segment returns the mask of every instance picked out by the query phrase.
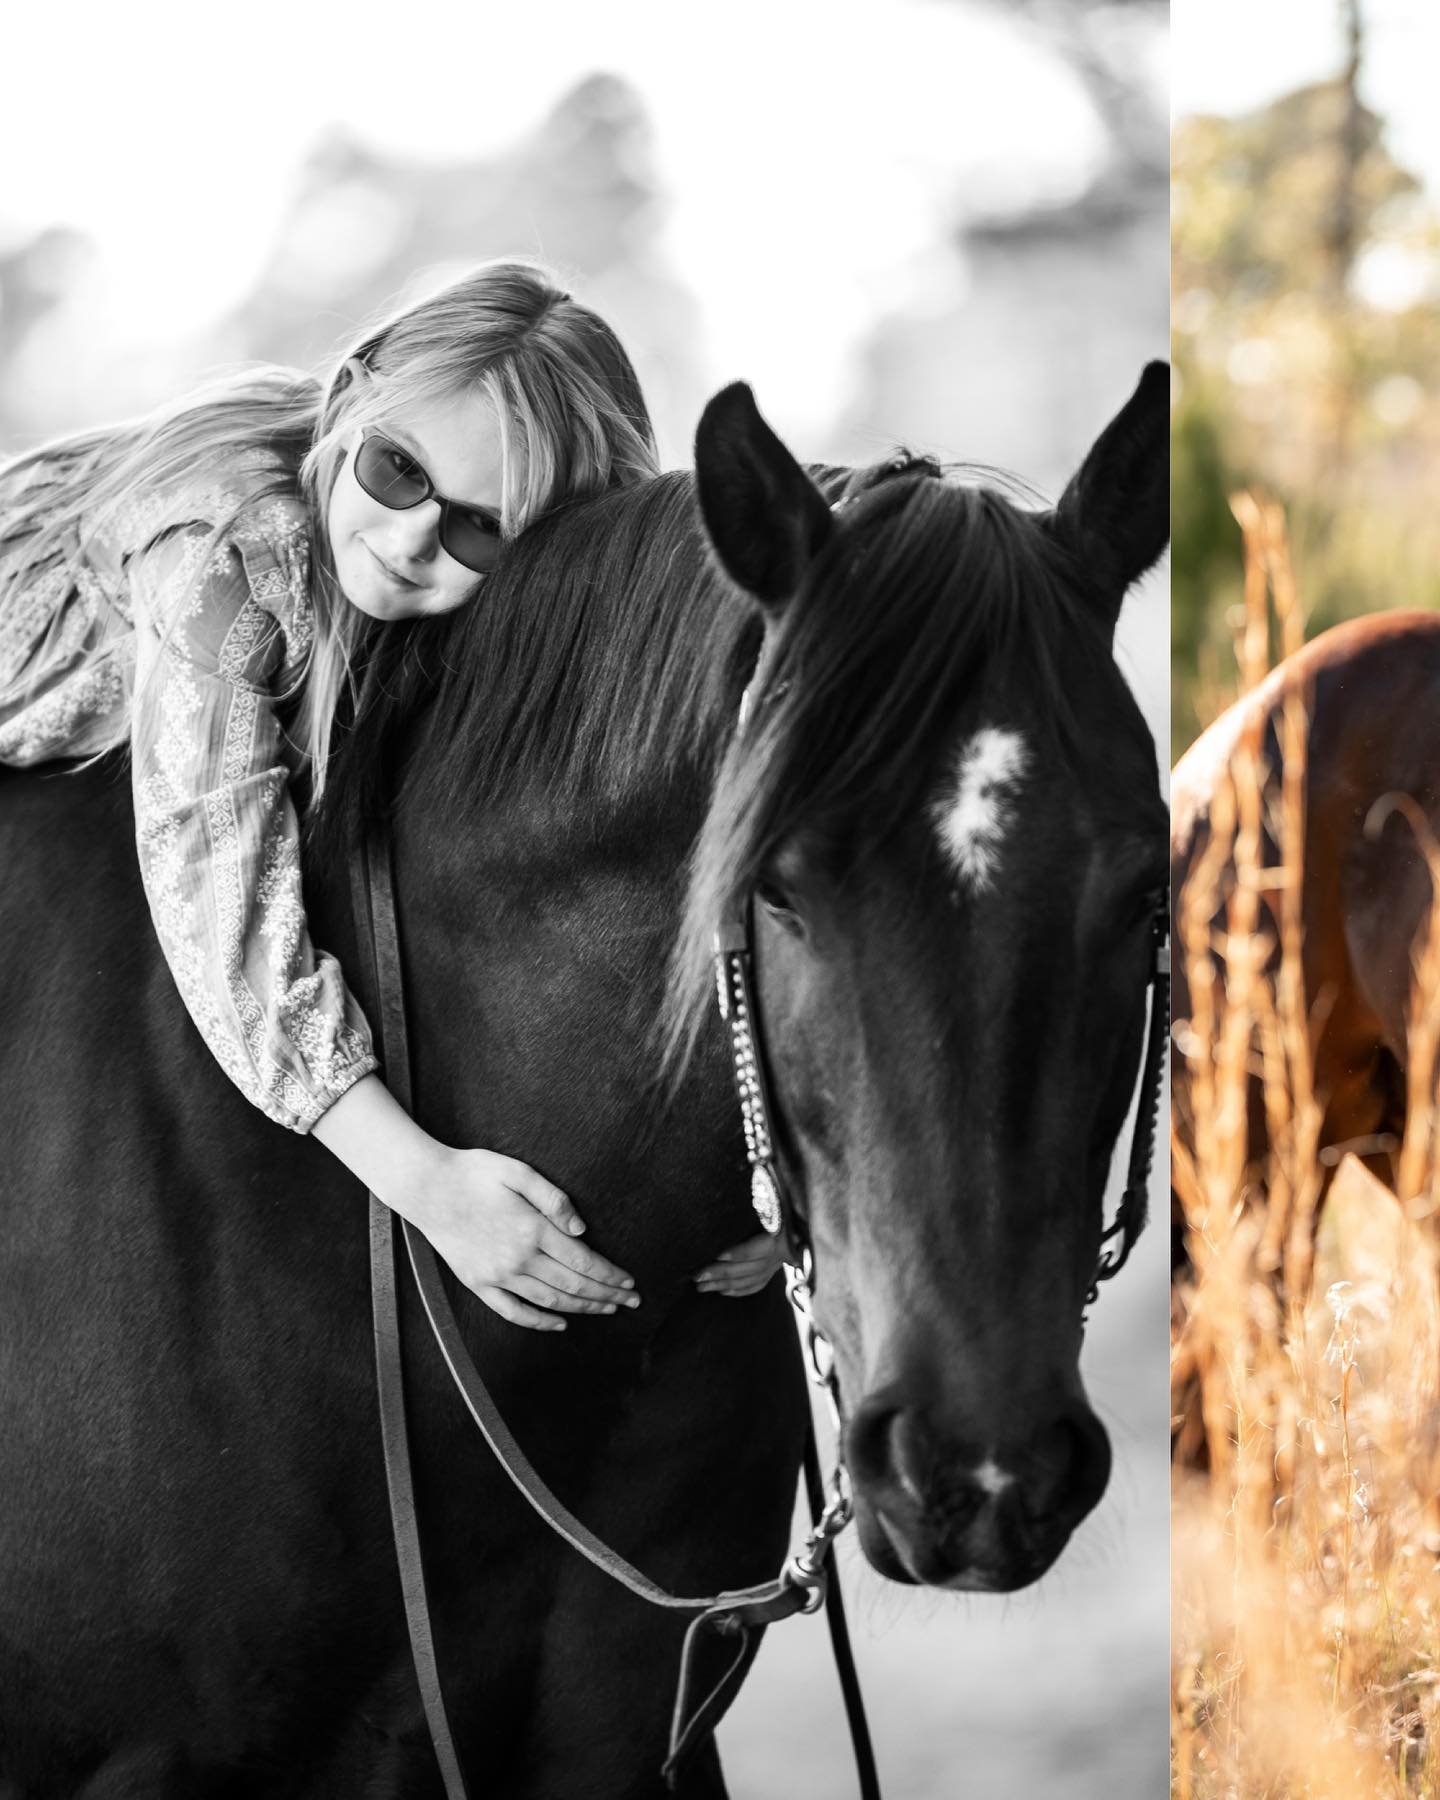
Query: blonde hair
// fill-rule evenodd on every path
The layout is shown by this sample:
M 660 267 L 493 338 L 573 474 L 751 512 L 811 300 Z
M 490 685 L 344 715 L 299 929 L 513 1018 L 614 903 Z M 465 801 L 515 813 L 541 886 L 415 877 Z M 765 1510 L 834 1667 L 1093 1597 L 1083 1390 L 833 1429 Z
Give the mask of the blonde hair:
M 635 371 L 611 327 L 562 289 L 548 269 L 527 260 L 491 261 L 375 322 L 342 352 L 327 382 L 280 368 L 251 369 L 220 379 L 141 420 L 44 446 L 0 470 L 0 486 L 18 479 L 18 500 L 4 499 L 0 611 L 17 598 L 15 590 L 54 571 L 74 550 L 79 532 L 100 529 L 146 491 L 222 478 L 239 463 L 276 470 L 262 494 L 299 490 L 310 518 L 314 550 L 311 577 L 315 629 L 299 688 L 292 736 L 311 778 L 312 805 L 323 791 L 334 719 L 360 654 L 376 632 L 387 630 L 349 604 L 336 581 L 326 525 L 329 500 L 354 430 L 394 411 L 478 391 L 492 401 L 500 423 L 503 456 L 502 537 L 513 537 L 555 505 L 622 487 L 659 472 L 653 431 Z M 148 710 L 145 693 L 137 693 L 129 729 L 144 732 Z M 357 361 L 374 379 L 356 380 Z M 216 523 L 217 540 L 234 518 Z

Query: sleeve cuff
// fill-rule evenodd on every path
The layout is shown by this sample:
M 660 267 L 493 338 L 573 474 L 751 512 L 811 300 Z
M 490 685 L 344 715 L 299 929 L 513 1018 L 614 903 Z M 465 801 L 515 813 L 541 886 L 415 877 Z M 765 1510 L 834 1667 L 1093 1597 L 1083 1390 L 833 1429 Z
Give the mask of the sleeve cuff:
M 363 1077 L 376 1071 L 380 1068 L 379 1060 L 374 1055 L 367 1055 L 348 1066 L 328 1083 L 323 1093 L 316 1095 L 314 1112 L 281 1119 L 280 1122 L 286 1124 L 299 1135 L 308 1135 L 313 1127 L 329 1108 Z

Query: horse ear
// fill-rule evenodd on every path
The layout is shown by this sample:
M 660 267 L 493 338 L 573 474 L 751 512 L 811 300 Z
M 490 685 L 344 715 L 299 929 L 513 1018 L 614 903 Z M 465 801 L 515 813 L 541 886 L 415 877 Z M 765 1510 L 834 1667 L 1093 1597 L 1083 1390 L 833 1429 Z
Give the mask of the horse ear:
M 1113 630 L 1126 590 L 1161 556 L 1169 537 L 1169 475 L 1170 379 L 1168 365 L 1158 361 L 1147 364 L 1134 393 L 1098 438 L 1064 492 L 1055 513 L 1055 526 L 1093 574 L 1108 628 Z
M 797 590 L 807 567 L 835 530 L 825 498 L 762 418 L 747 384 L 735 382 L 710 399 L 698 426 L 695 447 L 697 491 L 701 513 L 711 545 L 730 578 L 768 609 L 779 609 Z

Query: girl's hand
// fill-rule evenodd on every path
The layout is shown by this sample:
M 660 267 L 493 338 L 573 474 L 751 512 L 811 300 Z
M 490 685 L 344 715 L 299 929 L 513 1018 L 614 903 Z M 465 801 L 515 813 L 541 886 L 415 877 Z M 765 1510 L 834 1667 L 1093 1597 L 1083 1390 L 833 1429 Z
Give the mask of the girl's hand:
M 722 1253 L 715 1262 L 702 1269 L 694 1279 L 701 1292 L 714 1292 L 729 1297 L 743 1297 L 758 1293 L 782 1265 L 784 1245 L 780 1236 L 763 1232 Z
M 415 1125 L 374 1073 L 365 1075 L 329 1106 L 312 1131 L 378 1198 L 421 1231 L 465 1286 L 501 1317 L 534 1330 L 564 1330 L 563 1313 L 608 1313 L 640 1305 L 631 1276 L 577 1240 L 584 1227 L 564 1193 L 523 1162 L 482 1149 L 458 1150 L 441 1144 Z
M 562 1191 L 521 1161 L 481 1149 L 442 1149 L 409 1214 L 463 1284 L 502 1318 L 533 1329 L 555 1331 L 566 1328 L 556 1313 L 609 1314 L 639 1305 L 631 1276 L 577 1240 L 585 1227 Z

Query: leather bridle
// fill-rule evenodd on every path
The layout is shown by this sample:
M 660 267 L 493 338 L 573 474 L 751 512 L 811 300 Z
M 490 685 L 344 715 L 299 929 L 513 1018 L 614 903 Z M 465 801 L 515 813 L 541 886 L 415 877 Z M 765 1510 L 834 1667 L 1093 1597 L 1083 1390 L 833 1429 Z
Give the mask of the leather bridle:
M 728 1027 L 751 1180 L 752 1205 L 764 1230 L 785 1240 L 791 1253 L 786 1265 L 787 1292 L 797 1318 L 806 1366 L 812 1382 L 825 1392 L 836 1429 L 835 1461 L 824 1511 L 810 1540 L 785 1567 L 790 1581 L 815 1587 L 823 1598 L 825 1566 L 831 1543 L 853 1516 L 853 1496 L 846 1464 L 836 1359 L 814 1313 L 815 1270 L 807 1220 L 796 1204 L 776 1151 L 775 1117 L 754 991 L 751 922 L 754 901 L 746 894 L 714 935 L 715 971 L 720 1016 Z M 1146 1038 L 1126 1182 L 1114 1222 L 1104 1231 L 1085 1305 L 1087 1310 L 1098 1296 L 1099 1285 L 1122 1269 L 1145 1223 L 1168 1032 L 1170 968 L 1168 898 L 1161 895 L 1151 916 Z
M 751 1179 L 752 1205 L 763 1228 L 774 1235 L 783 1235 L 797 1254 L 788 1266 L 790 1296 L 802 1318 L 812 1379 L 829 1388 L 838 1413 L 838 1395 L 834 1386 L 834 1358 L 813 1318 L 813 1261 L 806 1218 L 796 1206 L 776 1153 L 774 1114 L 753 989 L 750 902 L 748 895 L 715 934 L 716 983 L 721 1018 L 728 1026 Z M 1145 1224 L 1169 1025 L 1170 954 L 1168 898 L 1159 896 L 1150 918 L 1150 966 L 1147 982 L 1148 1023 L 1125 1186 L 1114 1222 L 1104 1230 L 1086 1302 L 1087 1308 L 1097 1298 L 1099 1285 L 1121 1270 Z

